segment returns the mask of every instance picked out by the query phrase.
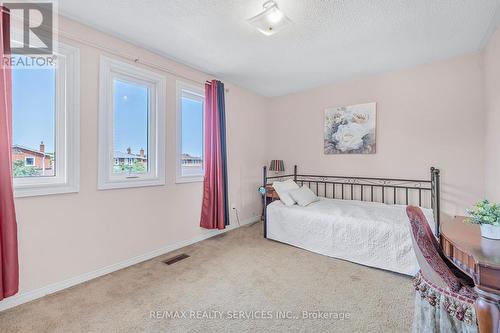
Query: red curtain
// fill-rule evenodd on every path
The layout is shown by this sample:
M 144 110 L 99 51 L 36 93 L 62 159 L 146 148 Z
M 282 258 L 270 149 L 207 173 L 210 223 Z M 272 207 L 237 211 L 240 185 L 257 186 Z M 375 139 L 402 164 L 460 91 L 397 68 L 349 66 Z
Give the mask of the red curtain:
M 222 82 L 215 80 L 205 84 L 205 152 L 204 156 L 205 162 L 205 172 L 203 188 L 203 196 L 200 226 L 207 229 L 224 229 L 229 223 L 227 188 L 227 170 L 226 147 L 224 86 Z
M 0 67 L 0 256 L 1 260 L 0 265 L 0 300 L 13 295 L 17 293 L 19 281 L 17 239 L 17 227 L 13 193 L 12 162 L 11 152 L 12 142 L 12 99 L 11 72 L 10 68 L 5 65 L 5 61 L 10 55 L 10 14 L 7 8 L 0 6 L 1 11 L 0 20 L 1 29 L 0 36 L 0 53 L 2 57 L 2 61 Z

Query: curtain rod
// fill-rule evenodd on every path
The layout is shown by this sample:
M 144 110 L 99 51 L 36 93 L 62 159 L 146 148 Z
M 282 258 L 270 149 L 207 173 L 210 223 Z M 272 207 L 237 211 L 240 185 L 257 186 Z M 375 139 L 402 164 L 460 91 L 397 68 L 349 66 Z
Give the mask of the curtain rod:
M 62 31 L 57 31 L 58 35 L 64 39 L 68 39 L 100 50 L 107 53 L 130 61 L 136 63 L 155 69 L 168 73 L 176 77 L 181 78 L 186 80 L 204 85 L 208 80 L 199 81 L 177 73 L 171 70 L 166 67 L 142 60 L 138 57 L 131 57 L 118 52 L 113 50 L 109 48 L 87 40 L 85 40 Z

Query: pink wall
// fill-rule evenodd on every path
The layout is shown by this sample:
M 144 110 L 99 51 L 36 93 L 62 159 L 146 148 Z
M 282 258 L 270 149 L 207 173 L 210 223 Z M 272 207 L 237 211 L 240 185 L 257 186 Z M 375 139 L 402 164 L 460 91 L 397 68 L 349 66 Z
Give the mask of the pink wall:
M 485 146 L 486 151 L 485 155 L 486 159 L 485 167 L 486 183 L 486 197 L 493 201 L 500 202 L 500 27 L 493 36 L 484 52 L 484 81 L 486 108 L 486 135 Z
M 463 214 L 465 208 L 483 196 L 486 170 L 491 198 L 499 200 L 499 179 L 494 172 L 500 168 L 498 149 L 499 135 L 493 123 L 498 123 L 500 116 L 498 93 L 499 81 L 500 33 L 497 32 L 485 55 L 486 79 L 482 75 L 482 55 L 471 55 L 383 75 L 349 81 L 286 96 L 268 99 L 226 83 L 229 90 L 226 95 L 230 200 L 231 207 L 239 208 L 240 220 L 249 220 L 261 213 L 260 195 L 256 192 L 261 180 L 261 166 L 271 159 L 284 158 L 289 171 L 294 163 L 304 172 L 346 175 L 429 178 L 429 167 L 433 165 L 442 169 L 443 191 L 443 210 L 448 214 Z M 66 41 L 81 49 L 81 176 L 79 193 L 17 199 L 21 279 L 21 294 L 90 272 L 186 240 L 197 238 L 207 232 L 198 227 L 201 201 L 201 183 L 175 184 L 175 111 L 176 77 L 164 73 L 167 78 L 167 182 L 165 186 L 97 191 L 97 153 L 98 71 L 100 50 L 74 41 Z M 377 155 L 323 155 L 323 112 L 326 107 L 371 102 L 378 102 Z M 63 18 L 60 22 L 61 30 L 70 34 L 165 67 L 197 81 L 205 81 L 210 76 Z M 487 86 L 488 127 L 485 126 L 483 83 Z M 484 138 L 487 129 L 487 162 L 485 167 Z M 235 225 L 235 212 L 231 211 L 231 224 Z
M 333 175 L 429 178 L 429 168 L 434 165 L 442 170 L 442 199 L 443 211 L 450 215 L 463 214 L 464 209 L 483 196 L 484 186 L 484 122 L 481 59 L 480 55 L 470 55 L 400 71 L 367 78 L 353 80 L 272 99 L 269 120 L 272 126 L 268 159 L 284 159 L 289 171 L 293 164 L 298 164 L 299 171 Z M 372 155 L 323 155 L 323 115 L 326 107 L 356 104 L 377 101 L 377 153 Z
M 103 53 L 95 48 L 72 41 L 65 41 L 80 48 L 81 64 L 81 123 L 80 192 L 76 194 L 54 195 L 16 199 L 19 233 L 20 269 L 20 290 L 21 294 L 123 261 L 164 247 L 178 242 L 196 238 L 207 232 L 198 227 L 201 203 L 202 183 L 175 184 L 176 118 L 176 77 L 165 73 L 167 80 L 167 141 L 166 150 L 167 172 L 167 185 L 161 186 L 97 191 L 98 90 L 99 56 Z M 259 133 L 264 120 L 268 99 L 226 83 L 229 90 L 226 94 L 230 204 L 239 209 L 240 220 L 249 220 L 261 214 L 260 196 L 257 190 L 261 180 L 260 168 L 265 162 L 264 144 L 265 140 Z M 59 24 L 62 31 L 86 40 L 170 69 L 181 75 L 203 82 L 211 77 L 207 74 L 199 72 L 66 19 L 62 19 Z M 235 213 L 231 210 L 231 224 L 236 225 Z

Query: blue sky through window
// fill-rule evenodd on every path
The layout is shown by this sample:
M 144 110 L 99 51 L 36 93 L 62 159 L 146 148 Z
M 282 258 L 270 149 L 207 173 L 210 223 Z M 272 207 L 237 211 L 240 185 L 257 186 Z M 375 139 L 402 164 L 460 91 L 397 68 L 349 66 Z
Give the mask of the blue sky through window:
M 38 150 L 41 140 L 45 145 L 45 151 L 52 154 L 55 149 L 55 130 L 56 70 L 52 68 L 30 70 L 18 68 L 12 68 L 13 136 L 13 143 Z M 142 147 L 148 155 L 148 87 L 115 79 L 114 84 L 114 119 L 114 149 L 125 153 L 129 146 L 134 154 L 138 154 Z M 203 106 L 201 102 L 186 98 L 182 98 L 182 152 L 195 157 L 202 157 L 203 151 Z
M 144 149 L 146 157 L 148 154 L 148 109 L 149 91 L 147 86 L 139 85 L 131 82 L 127 82 L 118 80 L 114 80 L 114 150 L 125 153 L 130 146 L 132 154 L 139 154 L 141 148 Z
M 55 148 L 55 87 L 56 81 L 54 68 L 34 69 L 25 69 L 18 67 L 12 68 L 12 97 L 13 131 L 13 145 L 19 145 L 38 150 L 41 140 L 45 145 L 45 151 L 48 153 L 53 153 Z
M 203 103 L 183 97 L 182 100 L 182 153 L 188 154 L 194 157 L 202 157 L 203 151 Z

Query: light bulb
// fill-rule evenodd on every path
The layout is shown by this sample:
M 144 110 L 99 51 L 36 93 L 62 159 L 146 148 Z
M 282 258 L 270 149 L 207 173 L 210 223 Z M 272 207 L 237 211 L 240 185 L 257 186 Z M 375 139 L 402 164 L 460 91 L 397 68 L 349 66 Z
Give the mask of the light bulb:
M 283 18 L 283 13 L 279 10 L 275 8 L 269 12 L 267 17 L 270 23 L 276 23 L 280 22 Z
M 263 4 L 264 11 L 249 19 L 248 18 L 248 22 L 253 25 L 256 29 L 265 35 L 270 36 L 285 28 L 291 24 L 290 19 L 279 9 L 277 5 L 273 0 L 269 0 Z

